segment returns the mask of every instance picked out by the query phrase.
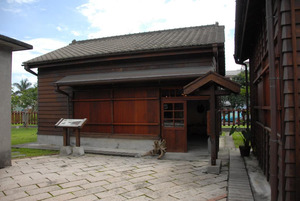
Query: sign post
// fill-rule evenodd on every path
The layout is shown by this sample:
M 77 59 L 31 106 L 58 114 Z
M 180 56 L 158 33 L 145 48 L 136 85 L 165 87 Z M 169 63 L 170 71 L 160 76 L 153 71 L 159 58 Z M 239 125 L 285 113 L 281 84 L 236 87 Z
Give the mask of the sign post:
M 67 149 L 64 151 L 67 155 L 71 153 L 71 151 L 68 151 L 66 150 L 70 149 L 65 147 L 69 147 L 70 145 L 70 138 L 69 134 L 68 129 L 75 129 L 76 147 L 78 147 L 78 149 L 75 149 L 75 147 L 73 147 L 73 154 L 79 150 L 80 144 L 80 130 L 85 124 L 87 120 L 87 118 L 81 119 L 67 119 L 61 118 L 55 125 L 55 127 L 59 128 L 63 128 L 63 145 L 65 148 Z M 82 150 L 80 151 L 84 153 L 84 151 Z M 61 155 L 62 153 L 62 148 L 61 150 Z M 78 155 L 82 155 L 84 154 L 80 154 Z

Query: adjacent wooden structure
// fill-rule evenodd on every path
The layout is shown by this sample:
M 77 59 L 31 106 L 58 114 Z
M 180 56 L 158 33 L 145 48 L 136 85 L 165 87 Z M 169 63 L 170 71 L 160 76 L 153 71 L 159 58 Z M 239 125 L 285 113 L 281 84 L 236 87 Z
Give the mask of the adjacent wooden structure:
M 249 58 L 250 72 L 251 102 L 251 128 L 254 136 L 253 141 L 254 149 L 255 153 L 264 172 L 271 185 L 271 197 L 272 201 L 279 200 L 293 201 L 300 200 L 300 130 L 299 126 L 300 110 L 299 112 L 300 100 L 299 95 L 300 89 L 300 2 L 296 0 L 268 0 L 260 1 L 238 0 L 236 6 L 236 13 L 235 58 L 237 63 L 241 64 Z
M 225 72 L 224 45 L 224 27 L 215 24 L 206 26 L 193 27 L 135 34 L 82 41 L 74 41 L 68 46 L 24 63 L 25 69 L 31 72 L 31 68 L 38 68 L 38 92 L 39 96 L 38 135 L 52 137 L 62 134 L 60 129 L 54 129 L 54 124 L 61 118 L 88 118 L 87 122 L 81 133 L 83 138 L 112 139 L 147 139 L 154 140 L 162 138 L 167 141 L 167 152 L 186 152 L 188 148 L 188 138 L 197 137 L 207 139 L 207 125 L 206 114 L 208 110 L 214 110 L 217 116 L 218 102 L 214 95 L 228 94 L 228 90 L 219 90 L 218 86 L 231 90 L 231 87 L 226 87 L 228 81 L 224 76 Z M 220 119 L 213 126 L 211 136 L 217 143 L 220 129 Z M 215 143 L 213 157 L 217 157 L 218 144 Z M 211 77 L 207 80 L 205 74 Z M 215 100 L 211 104 L 209 100 Z M 212 92 L 209 88 L 213 86 Z M 235 87 L 233 92 L 237 92 Z M 200 79 L 204 76 L 205 80 Z

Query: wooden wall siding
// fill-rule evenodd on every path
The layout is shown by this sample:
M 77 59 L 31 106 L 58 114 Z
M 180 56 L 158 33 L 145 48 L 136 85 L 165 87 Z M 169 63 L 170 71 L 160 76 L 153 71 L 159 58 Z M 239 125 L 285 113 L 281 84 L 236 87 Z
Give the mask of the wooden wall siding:
M 150 58 L 146 60 L 139 59 L 125 60 L 119 62 L 115 61 L 96 63 L 81 64 L 70 66 L 63 66 L 48 68 L 39 68 L 38 73 L 38 98 L 39 104 L 38 113 L 39 111 L 38 120 L 38 135 L 61 135 L 62 130 L 54 127 L 55 123 L 61 118 L 68 118 L 67 101 L 67 96 L 55 92 L 55 88 L 54 83 L 59 80 L 68 75 L 83 74 L 127 70 L 151 68 L 163 68 L 186 67 L 193 67 L 198 66 L 211 65 L 212 59 L 212 54 L 206 54 L 202 55 L 197 54 L 166 57 Z M 70 94 L 72 94 L 72 89 L 68 87 L 61 87 L 62 90 L 66 91 Z M 70 116 L 73 117 L 72 111 L 72 101 L 70 107 Z M 108 126 L 103 126 L 103 129 L 109 130 Z M 121 127 L 117 128 L 122 132 Z M 95 130 L 97 128 L 90 128 Z
M 299 22 L 300 12 L 300 5 L 299 1 L 282 1 L 281 5 L 281 25 L 282 35 L 281 39 L 282 43 L 282 50 L 281 54 L 282 58 L 283 78 L 283 94 L 284 102 L 283 106 L 284 110 L 284 153 L 284 166 L 283 168 L 285 177 L 284 190 L 284 200 L 293 200 L 300 199 L 299 188 L 300 171 L 299 144 L 300 146 L 299 137 L 299 115 L 297 119 L 296 108 L 294 107 L 299 107 L 296 99 L 299 99 L 299 90 L 300 86 L 299 77 L 299 73 L 297 78 L 295 76 L 295 68 L 297 68 L 298 73 L 300 61 L 299 62 L 300 51 L 300 26 Z M 297 21 L 293 24 L 293 17 Z M 293 30 L 293 25 L 296 29 L 297 30 Z M 298 78 L 298 82 L 294 81 Z M 293 84 L 297 82 L 297 86 Z
M 269 67 L 267 53 L 267 44 L 265 22 L 261 22 L 262 26 L 257 28 L 259 33 L 256 43 L 254 44 L 254 48 L 253 55 L 250 59 L 250 72 L 251 94 L 250 92 L 251 100 L 251 105 L 250 107 L 252 112 L 251 117 L 251 123 L 252 129 L 255 134 L 254 139 L 254 145 L 257 157 L 260 165 L 267 179 L 269 180 L 270 167 L 269 158 L 270 160 L 270 155 L 269 151 L 270 147 L 269 140 L 270 142 L 270 99 L 269 76 Z
M 270 99 L 270 87 L 269 66 L 269 62 L 267 46 L 267 34 L 265 18 L 263 18 L 261 23 L 261 27 L 258 27 L 259 32 L 258 37 L 254 46 L 253 54 L 250 59 L 250 68 L 251 98 L 251 110 L 252 112 L 251 117 L 251 121 L 252 129 L 255 134 L 254 141 L 254 145 L 259 163 L 268 181 L 270 177 L 270 157 L 279 157 L 279 153 L 270 153 L 271 114 Z M 279 33 L 277 27 L 278 21 L 274 20 L 274 27 L 275 35 Z M 274 12 L 276 12 L 276 7 L 274 7 Z M 280 93 L 276 95 L 280 98 Z M 276 45 L 276 37 L 274 42 Z M 280 86 L 278 82 L 278 87 Z
M 276 84 L 277 94 L 277 121 L 280 122 L 277 126 L 278 146 L 278 153 L 269 153 L 270 133 L 270 105 L 269 70 L 266 31 L 265 21 L 261 27 L 257 27 L 259 34 L 254 46 L 253 54 L 250 58 L 251 101 L 251 108 L 252 116 L 251 123 L 252 127 L 255 131 L 254 144 L 259 162 L 267 178 L 269 178 L 269 171 L 270 165 L 278 165 L 278 170 L 277 174 L 278 180 L 278 196 L 277 200 L 300 200 L 299 182 L 300 172 L 300 142 L 299 121 L 300 113 L 295 113 L 299 109 L 300 97 L 299 99 L 300 87 L 300 1 L 293 1 L 277 0 L 273 2 L 274 30 L 275 68 L 278 79 Z M 269 164 L 269 157 L 278 157 L 278 164 Z M 292 28 L 292 13 L 294 13 L 295 23 L 295 32 Z M 289 3 L 293 3 L 294 7 Z
M 146 135 L 158 137 L 160 133 L 160 123 L 159 88 L 119 88 L 115 89 L 97 89 L 82 91 L 74 91 L 74 118 L 88 118 L 88 121 L 82 131 L 82 136 L 98 136 L 110 134 L 112 135 L 116 134 L 139 135 Z

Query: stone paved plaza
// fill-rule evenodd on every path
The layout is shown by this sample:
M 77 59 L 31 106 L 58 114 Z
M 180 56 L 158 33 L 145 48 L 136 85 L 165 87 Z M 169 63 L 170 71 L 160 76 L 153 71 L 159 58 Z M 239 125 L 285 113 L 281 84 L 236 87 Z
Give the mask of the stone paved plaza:
M 88 154 L 82 157 L 50 156 L 38 157 L 12 160 L 12 166 L 0 170 L 0 201 L 15 200 L 23 201 L 40 200 L 81 200 L 85 201 L 92 200 L 105 200 L 112 201 L 116 200 L 120 201 L 127 200 L 164 200 L 168 201 L 177 200 L 199 201 L 204 200 L 218 200 L 225 201 L 227 196 L 228 174 L 228 159 L 222 160 L 223 166 L 220 175 L 210 174 L 206 172 L 209 163 L 207 159 L 202 159 L 198 161 L 170 160 L 158 160 L 155 158 L 138 158 L 98 155 Z

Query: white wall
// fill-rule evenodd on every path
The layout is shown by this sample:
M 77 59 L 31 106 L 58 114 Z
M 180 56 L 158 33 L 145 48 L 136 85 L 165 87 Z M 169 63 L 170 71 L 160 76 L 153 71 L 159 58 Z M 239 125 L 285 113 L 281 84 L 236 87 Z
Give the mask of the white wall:
M 0 168 L 11 165 L 11 73 L 12 55 L 12 51 L 9 49 L 5 49 L 4 47 L 0 47 Z

